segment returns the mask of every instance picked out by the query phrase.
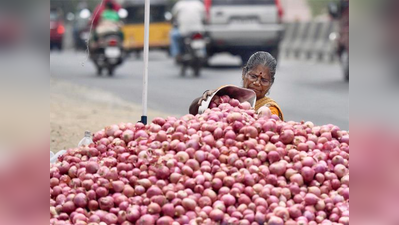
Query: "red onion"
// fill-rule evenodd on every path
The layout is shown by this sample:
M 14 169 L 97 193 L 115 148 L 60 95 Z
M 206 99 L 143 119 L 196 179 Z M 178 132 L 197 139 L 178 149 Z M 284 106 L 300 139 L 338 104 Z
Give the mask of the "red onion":
M 317 196 L 311 193 L 307 193 L 304 199 L 306 205 L 314 205 L 316 204 L 318 200 Z
M 188 198 L 186 198 L 182 200 L 182 204 L 185 209 L 188 210 L 194 210 L 197 205 L 196 201 Z
M 300 186 L 302 186 L 304 181 L 303 182 L 303 178 L 302 175 L 298 174 L 295 174 L 290 177 L 290 181 L 295 183 L 299 185 Z
M 270 165 L 269 169 L 272 174 L 277 174 L 275 175 L 279 176 L 283 175 L 286 171 L 286 165 L 282 162 L 277 162 Z
M 124 183 L 121 181 L 112 181 L 112 189 L 116 192 L 122 192 L 124 187 Z
M 161 211 L 161 207 L 156 203 L 151 203 L 148 207 L 148 213 L 153 214 L 159 214 Z
M 74 211 L 76 208 L 73 202 L 72 201 L 69 201 L 65 202 L 62 206 L 62 212 L 68 213 L 68 214 Z
M 123 194 L 127 197 L 132 197 L 134 194 L 134 190 L 129 184 L 125 184 L 127 185 L 124 185 L 123 192 Z
M 173 205 L 174 204 L 168 203 L 167 203 L 163 205 L 162 208 L 162 213 L 167 216 L 169 216 L 173 218 L 175 213 L 175 209 Z
M 153 196 L 151 199 L 151 200 L 153 203 L 157 203 L 158 205 L 162 206 L 167 203 L 167 200 L 165 196 L 161 195 L 156 195 L 158 196 Z
M 138 184 L 139 184 L 145 188 L 150 188 L 152 185 L 151 181 L 148 179 L 144 179 L 146 178 L 138 180 Z
M 100 198 L 99 199 L 99 207 L 103 210 L 109 210 L 114 206 L 114 202 L 112 197 L 108 196 Z
M 221 199 L 224 203 L 226 206 L 230 206 L 235 204 L 236 200 L 235 197 L 229 194 L 226 194 L 222 196 Z
M 189 159 L 189 155 L 185 152 L 178 152 L 175 156 L 176 159 L 180 162 L 184 163 Z
M 136 222 L 140 217 L 140 213 L 138 209 L 134 208 L 128 208 L 126 215 L 126 219 L 131 222 Z
M 291 130 L 285 130 L 281 132 L 280 135 L 279 139 L 282 143 L 287 144 L 291 143 L 294 139 L 294 132 Z
M 72 218 L 73 225 L 74 224 L 78 224 L 79 221 L 87 222 L 88 220 L 88 218 L 84 215 L 80 213 L 76 213 Z
M 270 225 L 283 225 L 284 223 L 283 219 L 282 219 L 279 217 L 275 216 L 271 216 L 270 219 L 269 219 L 267 224 Z
M 84 207 L 82 208 L 86 207 L 88 200 L 87 202 L 87 198 L 86 195 L 82 193 L 78 193 L 74 198 L 73 201 L 75 205 L 75 206 L 80 207 Z
M 185 214 L 186 211 L 183 206 L 179 205 L 175 206 L 175 215 L 179 217 Z
M 56 205 L 62 205 L 64 204 L 66 200 L 66 196 L 62 194 L 58 195 L 56 198 L 56 202 L 55 200 Z
M 173 221 L 174 221 L 172 217 L 168 216 L 164 216 L 160 218 L 159 218 L 156 223 L 158 225 L 169 225 L 173 223 Z
M 315 171 L 311 168 L 307 166 L 303 166 L 301 170 L 301 174 L 303 178 L 304 182 L 309 183 L 314 179 Z
M 335 165 L 334 170 L 335 174 L 339 177 L 337 178 L 342 178 L 343 176 L 347 174 L 347 169 L 344 165 L 340 164 L 336 164 L 338 165 Z
M 223 211 L 222 211 L 218 209 L 215 209 L 211 211 L 209 215 L 210 219 L 212 219 L 212 221 L 220 221 L 222 220 L 224 215 Z

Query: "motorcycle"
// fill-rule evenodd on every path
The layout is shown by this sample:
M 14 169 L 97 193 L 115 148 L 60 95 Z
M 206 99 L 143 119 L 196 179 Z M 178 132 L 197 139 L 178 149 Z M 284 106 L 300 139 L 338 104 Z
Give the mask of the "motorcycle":
M 115 68 L 122 63 L 124 58 L 123 43 L 122 39 L 119 33 L 108 33 L 100 36 L 97 43 L 94 43 L 95 47 L 91 47 L 91 58 L 95 65 L 97 69 L 97 74 L 101 76 L 103 69 L 107 70 L 109 76 L 113 76 Z
M 200 76 L 200 72 L 207 60 L 206 45 L 206 39 L 202 33 L 195 33 L 183 38 L 182 48 L 183 52 L 179 63 L 181 64 L 181 70 L 180 72 L 181 76 L 185 76 L 187 68 L 191 67 L 196 77 Z

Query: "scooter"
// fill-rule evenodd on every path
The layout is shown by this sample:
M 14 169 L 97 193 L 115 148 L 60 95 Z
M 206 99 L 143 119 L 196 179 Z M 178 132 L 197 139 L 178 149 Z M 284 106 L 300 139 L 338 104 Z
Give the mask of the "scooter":
M 108 33 L 100 36 L 97 43 L 96 42 L 96 47 L 92 47 L 91 52 L 91 58 L 95 65 L 97 69 L 97 75 L 101 75 L 103 70 L 106 69 L 109 76 L 113 76 L 115 68 L 123 62 L 124 56 L 125 54 L 123 50 L 123 42 L 121 36 L 117 33 Z
M 200 72 L 202 68 L 206 62 L 207 58 L 206 47 L 206 39 L 202 33 L 193 33 L 193 34 L 183 38 L 183 43 L 182 50 L 183 48 L 183 53 L 180 60 L 181 68 L 180 75 L 185 76 L 188 67 L 192 68 L 193 72 L 196 77 L 200 76 Z

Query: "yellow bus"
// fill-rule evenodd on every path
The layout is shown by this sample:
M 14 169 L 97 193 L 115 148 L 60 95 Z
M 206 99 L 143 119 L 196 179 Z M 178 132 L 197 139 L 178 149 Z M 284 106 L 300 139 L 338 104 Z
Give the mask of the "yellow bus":
M 124 25 L 122 29 L 124 34 L 124 47 L 126 51 L 139 53 L 143 50 L 144 42 L 144 0 L 125 0 L 122 6 L 128 13 Z M 161 49 L 169 51 L 170 40 L 169 39 L 169 33 L 172 27 L 171 21 L 171 15 L 168 10 L 170 1 L 166 0 L 151 0 L 150 11 L 149 45 L 150 49 Z

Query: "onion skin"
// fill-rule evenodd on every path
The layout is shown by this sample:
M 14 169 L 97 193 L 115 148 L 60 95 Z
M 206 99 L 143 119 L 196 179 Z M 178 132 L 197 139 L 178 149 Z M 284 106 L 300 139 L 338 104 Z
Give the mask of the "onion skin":
M 290 181 L 297 184 L 298 186 L 302 186 L 304 183 L 302 175 L 298 174 L 295 174 L 290 177 Z
M 209 216 L 212 220 L 213 221 L 221 221 L 223 218 L 223 211 L 222 211 L 219 209 L 215 209 L 211 211 L 209 215 Z
M 279 176 L 283 175 L 286 171 L 286 165 L 282 162 L 277 162 L 270 165 L 269 169 L 271 173 L 276 175 Z
M 301 174 L 303 178 L 304 182 L 309 183 L 314 179 L 315 171 L 311 168 L 307 166 L 303 166 L 301 170 Z
M 78 193 L 74 198 L 73 201 L 75 205 L 75 206 L 84 208 L 84 206 L 85 208 L 88 202 L 86 195 L 82 193 Z
M 174 220 L 173 219 L 172 217 L 168 216 L 164 216 L 160 218 L 159 218 L 156 223 L 156 225 L 168 225 L 172 224 Z
M 294 139 L 294 132 L 291 130 L 285 130 L 281 132 L 280 135 L 279 139 L 282 143 L 287 144 L 291 143 Z
M 161 211 L 161 207 L 156 203 L 150 203 L 148 207 L 148 213 L 153 214 L 159 214 Z
M 114 205 L 114 201 L 112 197 L 108 196 L 104 197 L 103 197 L 99 199 L 99 205 L 100 209 L 104 210 L 106 211 L 111 209 Z
M 182 200 L 182 206 L 187 210 L 191 210 L 191 211 L 195 210 L 195 208 L 197 205 L 196 201 L 192 199 L 186 198 Z
M 140 217 L 140 213 L 138 209 L 134 208 L 130 208 L 127 210 L 126 219 L 129 221 L 133 223 L 137 221 Z
M 269 220 L 268 221 L 268 225 L 283 225 L 284 223 L 283 219 L 282 219 L 279 217 L 275 216 L 271 216 Z
M 68 213 L 68 214 L 72 212 L 76 209 L 76 207 L 72 201 L 67 201 L 69 202 L 65 202 L 62 206 L 62 212 Z
M 317 203 L 318 199 L 319 198 L 315 195 L 311 193 L 307 193 L 304 199 L 306 205 L 315 205 Z

